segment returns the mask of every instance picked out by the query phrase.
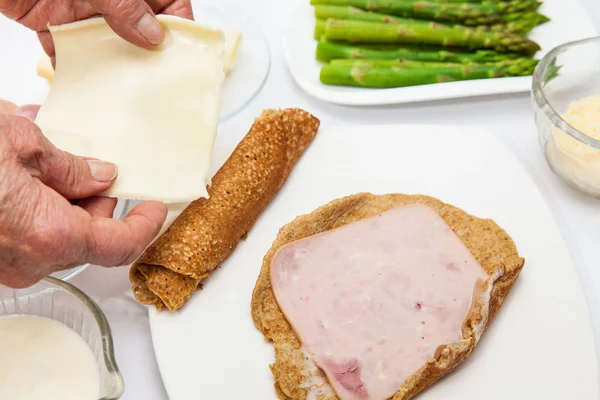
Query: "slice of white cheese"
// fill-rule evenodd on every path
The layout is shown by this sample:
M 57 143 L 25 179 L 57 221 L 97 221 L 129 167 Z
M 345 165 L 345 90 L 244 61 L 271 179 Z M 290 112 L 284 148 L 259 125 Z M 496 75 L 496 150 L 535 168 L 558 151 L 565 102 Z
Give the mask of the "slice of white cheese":
M 148 50 L 132 45 L 115 34 L 102 18 L 98 18 L 51 28 L 57 54 L 56 74 L 47 99 L 40 109 L 36 122 L 45 134 L 57 147 L 74 154 L 111 161 L 119 166 L 119 175 L 114 185 L 104 195 L 121 198 L 145 200 L 158 200 L 167 203 L 187 202 L 200 197 L 208 197 L 206 186 L 210 181 L 209 168 L 217 128 L 221 89 L 224 78 L 222 53 L 225 38 L 221 32 L 202 27 L 193 22 L 172 16 L 158 16 L 166 31 L 165 43 L 155 49 Z
M 242 39 L 242 34 L 234 30 L 227 29 L 223 29 L 223 33 L 225 38 L 224 45 L 223 62 L 224 60 L 224 71 L 227 75 L 234 69 L 237 62 L 237 55 Z M 36 71 L 39 76 L 47 80 L 51 85 L 54 74 L 54 69 L 48 56 L 44 53 L 39 59 L 36 67 Z
M 51 85 L 53 78 L 54 74 L 54 70 L 50 58 L 45 52 L 39 59 L 36 67 L 36 71 L 37 75 L 47 80 Z
M 222 29 L 225 37 L 224 50 L 224 63 L 225 73 L 228 74 L 234 69 L 237 61 L 237 56 L 238 50 L 240 46 L 242 38 L 242 34 L 236 31 L 228 29 Z

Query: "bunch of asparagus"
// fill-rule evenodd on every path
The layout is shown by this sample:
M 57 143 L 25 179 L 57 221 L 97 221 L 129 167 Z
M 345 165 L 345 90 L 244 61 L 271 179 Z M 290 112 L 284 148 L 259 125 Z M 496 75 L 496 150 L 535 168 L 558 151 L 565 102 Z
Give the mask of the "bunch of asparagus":
M 316 59 L 327 64 L 321 69 L 321 81 L 326 84 L 384 88 L 416 85 L 459 80 L 531 75 L 538 62 L 531 59 L 541 47 L 524 36 L 535 27 L 550 20 L 537 11 L 541 3 L 536 0 L 311 0 L 316 16 L 315 37 L 318 41 Z

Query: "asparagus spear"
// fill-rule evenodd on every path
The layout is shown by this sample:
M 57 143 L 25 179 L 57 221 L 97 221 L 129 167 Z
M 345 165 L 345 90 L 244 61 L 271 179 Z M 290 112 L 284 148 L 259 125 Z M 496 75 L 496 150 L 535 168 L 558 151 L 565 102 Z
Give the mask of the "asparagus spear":
M 324 27 L 324 20 L 331 18 L 338 19 L 346 19 L 376 22 L 394 24 L 419 23 L 429 24 L 428 21 L 401 18 L 390 15 L 366 11 L 350 6 L 320 5 L 315 5 L 315 15 L 319 22 L 315 36 L 317 39 L 322 35 Z M 539 24 L 548 21 L 548 18 L 536 12 L 532 12 L 524 15 L 521 20 L 514 21 L 487 26 L 487 25 L 477 26 L 478 30 L 497 32 L 515 33 L 524 34 L 530 31 Z
M 410 69 L 420 69 L 443 68 L 464 66 L 464 64 L 447 62 L 439 62 L 419 61 L 404 59 L 334 59 L 330 61 L 329 65 L 336 66 L 367 68 L 387 68 Z M 518 58 L 520 59 L 505 60 L 494 63 L 475 63 L 481 65 L 509 66 L 524 60 L 530 60 L 525 58 Z
M 506 33 L 480 31 L 464 27 L 451 27 L 431 22 L 425 24 L 421 23 L 397 25 L 363 21 L 328 19 L 325 26 L 325 31 L 323 35 L 324 39 L 358 43 L 407 43 L 440 45 L 446 47 L 463 47 L 472 49 L 481 48 L 530 54 L 537 52 L 540 48 L 538 44 L 524 37 Z
M 359 59 L 336 59 L 331 60 L 330 65 L 342 67 L 375 68 L 388 68 L 411 69 L 422 69 L 435 68 L 454 67 L 461 66 L 461 64 L 457 63 L 436 62 L 418 61 L 403 59 L 373 59 L 369 60 Z
M 534 11 L 526 11 L 524 12 L 518 12 L 505 14 L 501 14 L 493 16 L 482 17 L 482 16 L 472 18 L 468 17 L 460 21 L 445 21 L 441 20 L 437 22 L 454 24 L 458 24 L 471 27 L 478 26 L 493 25 L 504 24 L 512 22 L 516 22 L 530 17 L 532 13 L 538 14 Z
M 435 49 L 403 48 L 386 47 L 380 48 L 371 48 L 364 46 L 359 47 L 340 43 L 329 42 L 323 39 L 318 42 L 316 54 L 317 61 L 328 62 L 333 59 L 396 59 L 400 58 L 418 61 L 453 62 L 458 63 L 482 63 L 495 62 L 522 57 L 522 55 L 517 53 L 500 53 L 489 50 L 479 50 L 472 52 L 463 52 Z
M 331 18 L 338 19 L 351 19 L 376 22 L 391 23 L 400 23 L 408 20 L 390 15 L 377 13 L 363 10 L 359 8 L 351 6 L 325 5 L 317 5 L 314 7 L 315 11 L 315 17 L 319 19 L 327 19 Z
M 444 1 L 436 0 L 311 0 L 313 5 L 319 4 L 340 5 L 350 5 L 368 10 L 375 11 L 376 8 L 385 8 L 389 7 L 393 8 L 402 3 L 407 3 L 417 9 L 422 8 L 432 7 L 439 10 L 460 10 L 486 14 L 494 14 L 511 13 L 523 11 L 536 11 L 542 4 L 540 0 L 504 0 L 500 1 L 490 0 L 479 1 L 473 2 L 469 0 Z M 401 6 L 401 10 L 406 8 Z
M 512 63 L 502 62 L 498 64 L 474 65 L 466 65 L 451 67 L 420 69 L 384 68 L 372 67 L 356 67 L 329 65 L 324 65 L 321 70 L 320 79 L 322 83 L 332 85 L 358 86 L 362 87 L 383 88 L 401 87 L 464 80 L 481 79 L 514 76 L 522 76 L 531 75 L 538 61 L 534 60 L 522 59 Z
M 487 4 L 493 4 L 511 1 L 512 0 L 428 0 L 428 1 L 445 4 L 446 3 L 465 3 L 463 2 L 471 3 L 475 3 L 482 4 L 480 3 Z
M 533 0 L 516 0 L 505 3 L 484 4 L 472 3 L 462 3 L 442 4 L 429 1 L 417 0 L 311 0 L 312 5 L 340 5 L 357 7 L 366 10 L 390 14 L 402 17 L 417 18 L 458 23 L 465 20 L 471 25 L 486 25 L 503 22 L 506 14 L 513 14 L 517 13 L 522 15 L 524 11 L 532 11 L 538 9 L 540 2 Z
M 317 19 L 316 21 L 314 33 L 314 39 L 319 40 L 322 36 L 323 35 L 325 30 L 326 20 L 322 19 Z
M 518 34 L 524 35 L 528 33 L 536 27 L 550 21 L 548 17 L 542 14 L 535 12 L 523 14 L 522 18 L 516 20 L 498 24 L 490 25 L 482 25 L 474 26 L 473 28 L 481 31 L 502 32 Z

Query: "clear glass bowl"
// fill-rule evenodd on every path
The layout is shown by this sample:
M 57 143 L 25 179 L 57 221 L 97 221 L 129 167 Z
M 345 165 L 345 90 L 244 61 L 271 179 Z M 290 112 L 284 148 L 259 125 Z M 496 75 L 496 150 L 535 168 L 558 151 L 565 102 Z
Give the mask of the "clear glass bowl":
M 573 102 L 593 96 L 600 96 L 600 37 L 597 37 L 564 44 L 554 49 L 541 60 L 534 73 L 533 80 L 532 98 L 539 139 L 547 161 L 554 173 L 573 188 L 593 197 L 600 198 L 600 142 L 576 129 L 563 119 L 568 108 Z
M 58 279 L 48 277 L 40 282 L 28 288 L 15 290 L 0 285 L 0 317 L 12 315 L 33 315 L 45 317 L 61 322 L 79 334 L 91 348 L 96 358 L 101 378 L 101 392 L 99 396 L 99 400 L 115 400 L 120 398 L 124 390 L 123 380 L 115 361 L 112 336 L 109 325 L 102 311 L 92 299 L 75 287 Z

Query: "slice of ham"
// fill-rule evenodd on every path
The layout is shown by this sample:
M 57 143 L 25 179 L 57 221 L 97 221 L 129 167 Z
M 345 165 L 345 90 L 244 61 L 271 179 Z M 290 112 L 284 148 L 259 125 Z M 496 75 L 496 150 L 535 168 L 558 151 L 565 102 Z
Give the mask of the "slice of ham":
M 279 306 L 314 362 L 325 372 L 332 387 L 341 400 L 384 400 L 392 397 L 406 379 L 432 358 L 440 346 L 462 340 L 461 329 L 470 309 L 473 295 L 489 277 L 455 233 L 435 211 L 426 205 L 412 204 L 390 210 L 377 216 L 294 242 L 280 248 L 274 257 L 270 267 L 272 288 Z

